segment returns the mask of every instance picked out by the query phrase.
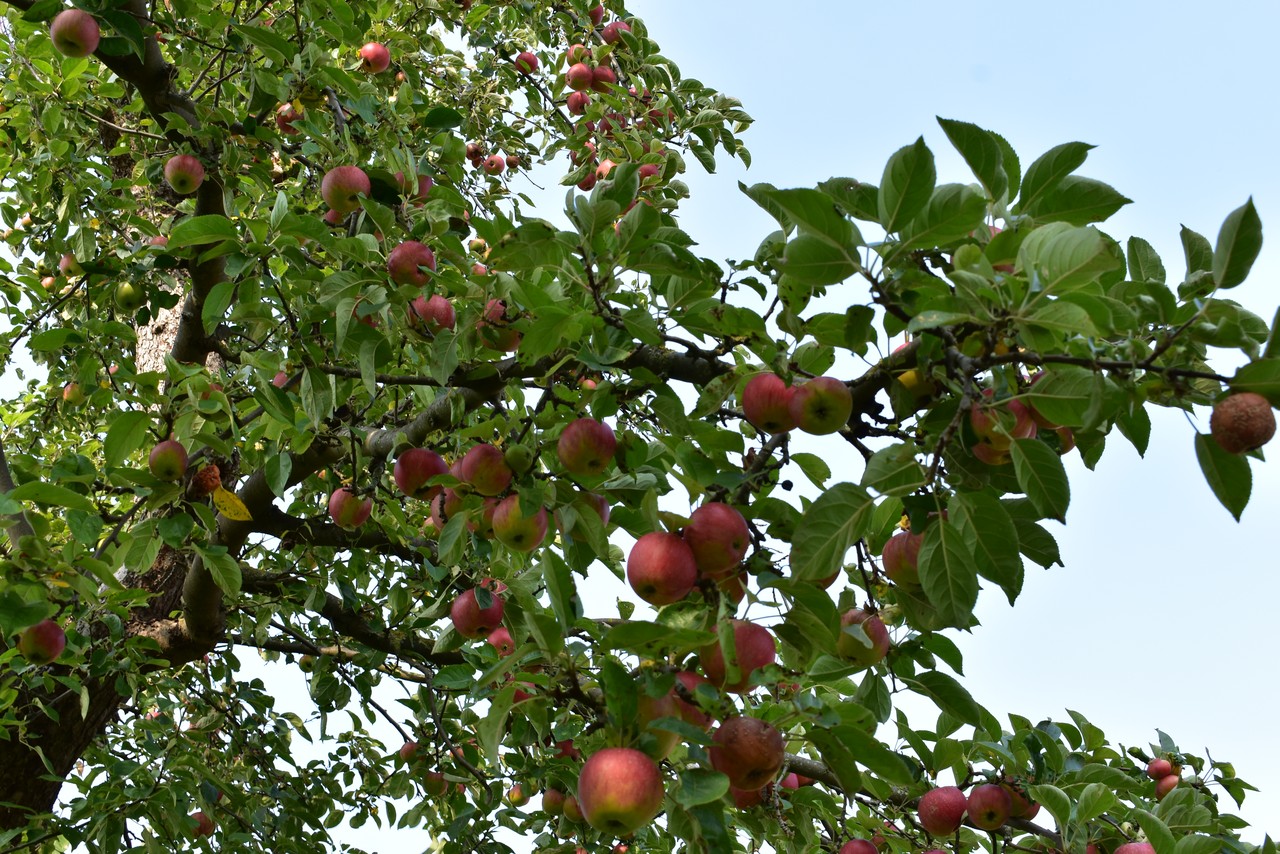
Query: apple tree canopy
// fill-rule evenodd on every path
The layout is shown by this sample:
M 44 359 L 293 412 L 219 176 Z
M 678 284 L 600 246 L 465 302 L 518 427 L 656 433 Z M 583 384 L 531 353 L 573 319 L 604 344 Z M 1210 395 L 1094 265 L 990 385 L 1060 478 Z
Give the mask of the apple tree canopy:
M 702 258 L 682 176 L 732 157 L 749 163 L 744 105 L 681 72 L 620 0 L 353 2 L 349 0 L 80 0 L 6 0 L 0 44 L 0 203 L 4 365 L 25 383 L 0 409 L 0 509 L 6 532 L 0 591 L 0 850 L 353 852 L 330 835 L 338 825 L 427 828 L 445 851 L 829 851 L 860 838 L 894 854 L 944 848 L 1115 854 L 1251 852 L 1233 812 L 1251 788 L 1228 763 L 1162 742 L 1125 750 L 1077 712 L 1040 722 L 986 706 L 966 689 L 956 632 L 974 629 L 978 596 L 1017 597 L 1061 557 L 1047 522 L 1069 520 L 1068 454 L 1097 467 L 1109 442 L 1147 448 L 1153 406 L 1188 410 L 1234 400 L 1190 446 L 1216 497 L 1238 520 L 1280 400 L 1278 328 L 1230 299 L 1261 249 L 1261 221 L 1250 199 L 1228 214 L 1216 236 L 1181 232 L 1188 277 L 1175 283 L 1148 241 L 1109 234 L 1104 222 L 1130 199 L 1086 170 L 1086 143 L 1017 154 L 1001 134 L 957 119 L 938 122 L 972 174 L 940 176 L 923 137 L 890 154 L 882 174 L 833 178 L 811 187 L 741 186 L 743 197 L 777 221 L 749 260 Z M 280 710 L 268 672 L 305 671 L 312 717 Z M 954 784 L 969 817 L 921 809 L 924 793 Z M 598 592 L 627 582 L 647 606 Z

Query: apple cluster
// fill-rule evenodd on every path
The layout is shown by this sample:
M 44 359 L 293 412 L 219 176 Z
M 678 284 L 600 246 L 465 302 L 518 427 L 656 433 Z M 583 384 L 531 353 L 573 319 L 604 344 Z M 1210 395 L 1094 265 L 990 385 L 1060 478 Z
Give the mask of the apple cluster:
M 748 380 L 741 393 L 740 400 L 744 415 L 751 424 L 761 431 L 774 434 L 787 432 L 796 428 L 814 435 L 826 435 L 836 432 L 846 425 L 852 415 L 853 403 L 852 393 L 845 383 L 833 377 L 817 377 L 792 387 L 776 374 L 760 373 Z

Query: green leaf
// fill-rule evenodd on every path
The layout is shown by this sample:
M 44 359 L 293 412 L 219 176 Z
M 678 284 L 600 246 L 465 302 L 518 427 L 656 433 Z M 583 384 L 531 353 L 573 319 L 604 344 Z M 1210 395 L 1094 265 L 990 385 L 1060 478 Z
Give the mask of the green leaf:
M 1034 506 L 1043 516 L 1064 522 L 1070 498 L 1069 483 L 1061 458 L 1046 444 L 1035 439 L 1016 439 L 1009 448 L 1017 481 Z
M 92 500 L 85 496 L 66 487 L 41 481 L 30 481 L 16 487 L 8 493 L 8 498 L 17 501 L 29 501 L 33 503 L 58 506 L 83 510 L 90 513 L 96 513 L 97 509 Z
M 213 546 L 206 548 L 197 548 L 205 567 L 210 573 L 216 585 L 227 594 L 234 596 L 240 591 L 242 582 L 242 574 L 240 566 L 237 560 L 227 553 L 225 546 Z
M 1100 782 L 1094 782 L 1087 785 L 1080 795 L 1075 808 L 1075 820 L 1079 822 L 1087 822 L 1100 816 L 1113 808 L 1118 802 L 1116 795 L 1109 787 Z
M 843 216 L 829 195 L 815 189 L 777 189 L 767 184 L 758 184 L 748 188 L 739 184 L 744 193 L 773 213 L 783 227 L 794 226 L 804 232 L 819 238 L 833 247 L 849 251 L 863 243 L 855 225 Z
M 795 536 L 791 553 L 791 565 L 794 578 L 812 581 L 828 577 L 843 567 L 844 557 L 850 547 L 868 532 L 875 505 L 865 488 L 849 483 L 842 483 L 834 486 L 821 495 L 806 510 Z
M 982 184 L 991 200 L 998 201 L 1003 197 L 1008 189 L 1009 182 L 1003 167 L 1003 156 L 1001 148 L 994 135 L 974 124 L 937 117 L 938 122 L 953 145 L 961 155 Z
M 924 210 L 901 231 L 902 243 L 899 249 L 928 248 L 945 245 L 966 237 L 981 225 L 986 212 L 986 198 L 973 185 L 945 184 L 938 187 L 929 199 Z
M 661 653 L 678 655 L 688 653 L 716 641 L 716 633 L 641 621 L 631 621 L 614 626 L 604 637 L 601 645 L 606 649 L 622 649 L 641 654 Z
M 418 120 L 424 127 L 443 129 L 461 126 L 465 120 L 464 116 L 456 110 L 448 107 L 440 106 L 433 108 Z
M 922 211 L 934 193 L 936 170 L 932 153 L 921 136 L 914 144 L 900 148 L 889 160 L 884 171 L 878 197 L 878 220 L 888 233 L 896 232 L 913 219 Z
M 947 625 L 964 628 L 973 623 L 972 610 L 976 602 L 979 588 L 973 557 L 955 524 L 946 519 L 940 519 L 929 525 L 925 532 L 918 559 L 920 582 L 925 594 Z
M 1025 238 L 1019 248 L 1019 269 L 1036 271 L 1040 276 L 1045 290 L 1058 294 L 1066 293 L 1083 284 L 1096 281 L 1102 273 L 1118 268 L 1123 263 L 1109 252 L 1100 232 L 1094 227 L 1073 227 L 1063 222 L 1038 228 Z
M 915 782 L 915 776 L 912 769 L 901 755 L 891 750 L 872 735 L 853 726 L 839 726 L 832 731 L 833 735 L 843 743 L 858 762 L 889 783 L 901 785 L 908 785 Z
M 1106 220 L 1122 207 L 1132 201 L 1107 184 L 1096 180 L 1070 174 L 1062 179 L 1054 189 L 1042 195 L 1034 205 L 1028 205 L 1024 212 L 1041 222 L 1064 222 L 1078 226 Z
M 818 185 L 819 189 L 833 198 L 848 215 L 856 219 L 871 222 L 878 222 L 879 217 L 878 210 L 878 187 L 848 178 L 832 178 Z
M 1231 390 L 1238 392 L 1254 392 L 1264 397 L 1274 406 L 1280 406 L 1280 358 L 1266 358 L 1251 362 L 1238 370 L 1230 382 Z
M 974 557 L 977 571 L 981 576 L 999 585 L 1012 605 L 1021 591 L 1023 582 L 1023 567 L 1019 552 L 1018 532 L 1012 519 L 999 499 L 989 493 L 957 492 L 948 503 L 949 519 L 960 533 L 967 549 Z
M 1142 281 L 1165 284 L 1166 278 L 1166 272 L 1160 257 L 1150 243 L 1139 237 L 1134 236 L 1129 239 L 1128 243 L 1127 256 L 1129 269 L 1129 278 L 1135 281 Z
M 206 334 L 212 334 L 216 328 L 223 320 L 237 290 L 238 283 L 234 281 L 227 281 L 219 283 L 212 288 L 201 306 L 201 315 L 202 327 Z
M 109 467 L 119 466 L 125 459 L 140 447 L 149 435 L 150 416 L 147 412 L 127 411 L 118 414 L 112 421 L 111 425 L 108 429 L 104 444 L 105 463 Z
M 1250 498 L 1252 483 L 1250 465 L 1245 457 L 1229 453 L 1220 447 L 1209 434 L 1197 433 L 1195 439 L 1196 456 L 1206 480 L 1217 498 L 1238 522 Z
M 297 53 L 297 47 L 289 40 L 277 34 L 267 27 L 254 26 L 232 25 L 235 31 L 259 48 L 265 56 L 272 60 L 276 65 L 287 68 Z
M 1174 854 L 1217 854 L 1224 846 L 1223 840 L 1202 834 L 1188 834 L 1178 840 L 1174 848 Z
M 900 677 L 910 690 L 929 698 L 944 712 L 962 722 L 978 727 L 983 727 L 985 718 L 990 718 L 989 713 L 976 702 L 970 694 L 958 681 L 946 674 L 936 671 L 923 671 L 913 678 Z
M 514 702 L 515 684 L 508 684 L 489 700 L 489 706 L 485 714 L 476 725 L 476 732 L 483 755 L 496 758 L 499 754 L 499 748 L 507 731 L 506 720 Z
M 858 758 L 844 741 L 833 731 L 810 725 L 806 731 L 810 740 L 818 750 L 820 757 L 837 778 L 843 790 L 851 792 L 861 791 L 863 778 L 857 768 Z
M 1084 416 L 1092 400 L 1094 387 L 1094 376 L 1092 371 L 1078 366 L 1055 366 L 1046 366 L 1040 377 L 1030 388 L 1024 399 L 1038 413 L 1053 423 L 1066 426 L 1081 426 L 1085 423 Z
M 687 808 L 716 801 L 728 793 L 730 783 L 727 776 L 720 772 L 702 768 L 688 768 L 680 773 L 680 785 L 673 796 L 676 801 Z
M 783 256 L 775 261 L 778 268 L 789 277 L 804 285 L 813 286 L 823 286 L 837 284 L 856 274 L 861 265 L 848 251 L 836 247 L 819 237 L 808 233 L 802 233 L 787 243 Z
M 1207 239 L 1184 225 L 1180 231 L 1180 237 L 1184 250 L 1184 256 L 1186 263 L 1188 280 L 1190 280 L 1193 273 L 1200 271 L 1212 271 L 1214 267 L 1213 251 Z
M 1035 160 L 1027 169 L 1022 184 L 1017 211 L 1021 212 L 1038 202 L 1042 196 L 1056 189 L 1063 179 L 1084 163 L 1089 152 L 1094 146 L 1079 142 L 1071 142 L 1056 146 Z
M 1133 816 L 1158 854 L 1175 854 L 1176 843 L 1173 834 L 1165 823 L 1160 819 L 1146 810 L 1134 809 Z
M 283 497 L 287 488 L 292 471 L 292 456 L 284 453 L 279 453 L 271 456 L 267 459 L 264 468 L 267 483 L 273 494 L 279 497 Z
M 884 495 L 908 495 L 926 482 L 925 473 L 915 455 L 916 447 L 903 443 L 885 447 L 876 452 L 867 463 L 861 485 Z
M 829 465 L 819 455 L 803 452 L 791 454 L 791 461 L 797 465 L 806 476 L 815 486 L 822 488 L 826 481 L 830 479 L 832 475 Z
M 170 232 L 168 246 L 170 250 L 190 246 L 216 243 L 226 240 L 240 241 L 240 236 L 236 227 L 227 217 L 219 215 L 202 215 L 181 220 Z
M 1232 288 L 1244 282 L 1262 247 L 1262 224 L 1250 196 L 1244 205 L 1230 213 L 1224 221 L 1218 236 L 1213 258 L 1213 272 L 1216 283 L 1221 288 Z
M 564 633 L 568 634 L 577 617 L 577 592 L 572 573 L 568 565 L 560 555 L 549 549 L 544 549 L 542 553 L 541 570 L 553 611 L 557 618 Z
M 1047 784 L 1028 786 L 1027 792 L 1033 800 L 1040 803 L 1054 818 L 1056 823 L 1059 828 L 1067 827 L 1071 813 L 1071 805 L 1069 797 L 1062 790 L 1055 786 Z

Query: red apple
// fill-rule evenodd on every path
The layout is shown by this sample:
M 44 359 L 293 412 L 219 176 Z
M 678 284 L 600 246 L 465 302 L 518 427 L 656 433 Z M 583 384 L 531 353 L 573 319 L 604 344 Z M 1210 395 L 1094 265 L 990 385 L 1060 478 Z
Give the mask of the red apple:
M 590 103 L 590 95 L 584 91 L 574 91 L 567 96 L 566 106 L 571 115 L 584 115 Z
M 514 63 L 516 69 L 520 72 L 527 75 L 531 74 L 538 69 L 539 65 L 538 57 L 533 53 L 529 51 L 522 51 L 518 55 Z
M 994 403 L 994 390 L 986 389 L 983 393 L 985 402 L 973 405 L 969 412 L 971 425 L 975 434 L 997 453 L 1007 452 L 1014 439 L 1033 438 L 1037 435 L 1037 427 L 1030 410 L 1021 400 L 1010 400 L 1003 404 Z
M 890 644 L 888 632 L 882 620 L 876 614 L 860 609 L 851 609 L 841 616 L 841 631 L 837 639 L 836 648 L 837 654 L 850 661 L 863 667 L 869 667 L 883 660 L 887 654 Z M 869 646 L 863 639 L 855 637 L 843 629 L 855 625 L 860 625 L 869 642 Z
M 843 844 L 837 854 L 878 854 L 878 848 L 870 841 L 862 839 L 853 839 Z
M 487 637 L 500 625 L 504 611 L 503 599 L 497 590 L 488 591 L 492 603 L 484 608 L 480 607 L 475 588 L 466 591 L 457 597 L 451 607 L 450 616 L 457 633 L 468 638 Z
M 329 515 L 334 523 L 345 529 L 354 529 L 364 524 L 368 519 L 371 513 L 373 503 L 371 498 L 360 499 L 350 487 L 343 486 L 333 491 L 328 504 Z
M 366 173 L 357 166 L 340 166 L 329 170 L 324 176 L 321 183 L 321 195 L 326 204 L 340 215 L 352 213 L 360 208 L 360 196 L 371 194 L 371 183 Z
M 1157 758 L 1150 761 L 1147 766 L 1146 772 L 1147 776 L 1154 780 L 1159 780 L 1173 773 L 1173 764 L 1167 759 L 1161 758 Z
M 212 818 L 202 811 L 198 811 L 191 816 L 197 825 L 191 834 L 196 837 L 207 837 L 212 836 L 215 828 L 215 823 Z
M 1154 846 L 1148 842 L 1132 842 L 1121 845 L 1115 849 L 1114 854 L 1156 854 Z
M 745 519 L 739 511 L 722 502 L 709 502 L 699 507 L 691 514 L 689 523 L 683 530 L 683 537 L 692 550 L 700 572 L 707 577 L 718 579 L 735 573 L 750 545 L 750 532 Z
M 579 62 L 570 66 L 566 72 L 566 83 L 571 90 L 579 91 L 591 88 L 594 82 L 594 73 L 592 68 L 584 62 Z
M 428 175 L 417 175 L 416 183 L 407 179 L 402 171 L 398 171 L 395 176 L 396 181 L 402 195 L 407 196 L 409 201 L 417 207 L 422 207 L 434 184 L 434 180 Z
M 787 432 L 797 426 L 790 412 L 790 403 L 794 390 L 778 375 L 770 373 L 760 373 L 752 377 L 745 386 L 741 398 L 741 404 L 747 420 L 760 430 L 771 433 Z
M 449 467 L 443 458 L 435 450 L 420 448 L 412 448 L 400 453 L 393 467 L 393 478 L 397 486 L 406 496 L 429 501 L 442 491 L 442 487 L 438 485 L 433 486 L 429 483 L 433 478 L 448 473 Z
M 661 808 L 665 794 L 662 774 L 655 762 L 642 752 L 630 748 L 612 747 L 599 750 L 585 762 L 579 776 L 577 794 L 582 813 L 591 826 L 614 836 L 628 835 L 651 821 Z
M 605 12 L 603 4 L 598 4 L 590 9 L 588 12 L 589 18 L 593 26 L 601 26 Z
M 650 723 L 663 718 L 681 719 L 682 715 L 678 699 L 673 691 L 655 698 L 642 691 L 637 700 L 637 725 L 642 732 L 646 731 L 654 738 L 650 746 L 643 749 L 655 762 L 664 760 L 680 742 L 680 734 L 666 729 L 650 728 Z
M 613 459 L 617 444 L 614 432 L 608 425 L 591 418 L 579 418 L 569 424 L 562 433 L 557 443 L 557 453 L 564 468 L 571 474 L 579 476 L 594 476 L 603 473 Z
M 301 133 L 298 129 L 294 127 L 294 123 L 302 118 L 303 114 L 296 109 L 292 103 L 286 103 L 279 106 L 275 114 L 275 121 L 278 128 L 283 134 L 292 136 Z
M 486 305 L 483 315 L 476 323 L 476 328 L 484 344 L 493 349 L 506 352 L 514 351 L 518 346 L 522 337 L 519 331 L 509 326 L 510 321 L 506 315 L 506 303 L 499 299 L 491 299 Z
M 592 190 L 596 185 L 598 180 L 596 175 L 594 172 L 589 174 L 576 185 L 581 190 L 585 192 Z
M 1252 391 L 1230 394 L 1215 404 L 1210 419 L 1211 436 L 1227 453 L 1238 454 L 1259 448 L 1271 440 L 1276 430 L 1276 421 L 1269 400 Z
M 548 788 L 543 792 L 542 799 L 542 807 L 543 811 L 552 816 L 558 816 L 562 814 L 566 800 L 566 796 L 564 792 L 554 788 Z
M 84 269 L 72 253 L 64 253 L 59 260 L 59 272 L 69 277 L 75 277 L 84 275 Z
M 345 219 L 345 215 L 335 210 L 330 209 L 323 215 L 322 220 L 332 227 L 338 227 L 342 225 Z
M 492 154 L 485 159 L 482 167 L 484 172 L 489 175 L 496 176 L 501 174 L 505 168 L 505 159 L 500 155 L 496 154 Z
M 712 719 L 698 706 L 683 699 L 677 691 L 675 694 L 682 719 L 689 723 L 704 729 L 709 729 Z M 688 693 L 696 698 L 696 693 L 699 686 L 705 684 L 711 684 L 709 680 L 698 674 L 687 671 L 680 671 L 675 674 L 676 681 L 680 683 Z
M 46 619 L 20 632 L 17 645 L 20 652 L 32 665 L 48 665 L 59 658 L 66 646 L 66 636 L 62 627 L 52 619 Z
M 1157 800 L 1161 800 L 1180 783 L 1180 776 L 1172 773 L 1156 781 L 1155 794 Z
M 563 811 L 563 815 L 566 820 L 573 823 L 578 824 L 583 822 L 585 818 L 578 798 L 574 796 L 569 796 L 564 800 Z
M 506 627 L 499 626 L 490 633 L 486 641 L 497 650 L 500 656 L 508 656 L 515 652 L 515 644 L 509 631 Z
M 470 485 L 480 495 L 494 496 L 499 495 L 510 486 L 514 474 L 507 464 L 503 452 L 493 445 L 487 444 L 478 444 L 469 449 L 459 462 L 458 478 Z
M 805 432 L 816 435 L 824 435 L 834 433 L 847 424 L 852 413 L 852 395 L 847 385 L 836 378 L 823 376 L 816 378 L 794 388 L 789 405 L 790 414 L 798 427 Z
M 169 158 L 164 167 L 163 172 L 166 181 L 175 192 L 180 195 L 188 195 L 196 191 L 203 182 L 205 175 L 205 170 L 201 162 L 194 156 L 187 154 L 178 154 Z
M 913 534 L 903 531 L 889 538 L 882 552 L 882 562 L 885 573 L 896 584 L 914 585 L 919 583 L 918 568 L 918 558 L 923 538 L 923 534 Z
M 726 685 L 726 665 L 719 641 L 703 648 L 699 654 L 702 667 L 711 683 L 733 693 L 746 693 L 752 690 L 751 677 L 755 670 L 773 664 L 776 659 L 776 643 L 768 629 L 753 623 L 736 619 L 732 621 L 734 632 L 734 645 L 740 676 L 736 682 Z
M 493 515 L 492 524 L 494 536 L 514 551 L 523 552 L 530 552 L 537 548 L 545 539 L 548 529 L 549 519 L 545 508 L 539 506 L 534 514 L 528 515 L 522 510 L 519 495 L 513 494 L 503 499 L 497 506 Z
M 447 789 L 447 783 L 444 774 L 439 771 L 431 771 L 424 773 L 422 783 L 424 791 L 431 795 L 438 796 L 443 795 Z
M 608 44 L 615 44 L 620 40 L 622 31 L 630 32 L 631 28 L 628 24 L 622 21 L 614 21 L 604 27 L 601 34 L 602 40 Z
M 587 63 L 592 57 L 592 53 L 589 47 L 579 43 L 572 45 L 565 53 L 565 62 L 566 66 L 571 66 L 580 63 Z
M 918 815 L 921 826 L 929 833 L 935 836 L 947 836 L 954 833 L 961 826 L 969 802 L 963 792 L 958 787 L 948 786 L 933 789 L 923 795 L 920 799 L 918 807 Z
M 764 803 L 765 793 L 771 788 L 767 786 L 757 789 L 741 789 L 730 785 L 729 790 L 729 795 L 735 807 L 740 810 L 751 809 Z
M 420 747 L 418 741 L 406 741 L 399 750 L 398 754 L 401 760 L 406 763 L 410 763 L 417 759 L 417 755 Z
M 50 27 L 50 37 L 54 48 L 65 56 L 77 58 L 89 56 L 97 49 L 100 39 L 100 27 L 93 15 L 78 9 L 69 9 L 61 12 L 54 17 Z
M 445 329 L 451 330 L 455 328 L 456 314 L 452 304 L 447 298 L 439 294 L 435 294 L 430 297 L 418 297 L 411 301 L 408 311 L 408 321 L 411 328 L 429 335 L 434 335 Z
M 671 604 L 685 598 L 697 582 L 697 566 L 693 552 L 683 538 L 673 533 L 654 531 L 640 537 L 629 554 L 627 565 L 627 580 L 635 592 L 645 601 L 656 606 Z
M 601 65 L 593 69 L 591 87 L 595 92 L 605 93 L 609 92 L 617 83 L 617 77 L 615 72 L 608 66 Z
M 731 717 L 718 727 L 712 737 L 712 745 L 707 749 L 712 768 L 727 775 L 731 785 L 740 789 L 760 789 L 774 779 L 785 758 L 785 742 L 776 728 L 759 718 L 747 716 Z
M 361 69 L 367 73 L 377 74 L 387 70 L 390 64 L 390 56 L 389 51 L 383 44 L 376 42 L 369 42 L 362 46 L 359 51 Z
M 424 286 L 430 277 L 421 268 L 425 268 L 433 273 L 436 271 L 436 260 L 433 251 L 421 242 L 410 240 L 399 243 L 388 255 L 387 270 L 394 282 L 401 285 L 411 285 Z
M 62 396 L 64 402 L 72 406 L 78 406 L 82 404 L 86 401 L 86 396 L 78 382 L 69 382 L 64 385 Z
M 168 439 L 157 444 L 153 449 L 149 457 L 148 465 L 153 475 L 161 480 L 174 481 L 181 479 L 187 470 L 188 456 L 186 449 L 179 441 Z
M 994 830 L 1004 825 L 1009 818 L 1012 810 L 1012 801 L 1008 792 L 999 784 L 981 784 L 971 789 L 967 801 L 967 810 L 970 822 L 976 827 L 983 830 Z

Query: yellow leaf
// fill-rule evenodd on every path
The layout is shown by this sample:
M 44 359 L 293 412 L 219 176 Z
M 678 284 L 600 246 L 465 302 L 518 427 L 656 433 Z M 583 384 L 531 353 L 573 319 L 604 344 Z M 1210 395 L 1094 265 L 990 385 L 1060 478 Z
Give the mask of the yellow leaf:
M 222 515 L 234 521 L 252 521 L 252 517 L 249 511 L 242 501 L 233 493 L 220 486 L 212 493 L 215 506 Z

